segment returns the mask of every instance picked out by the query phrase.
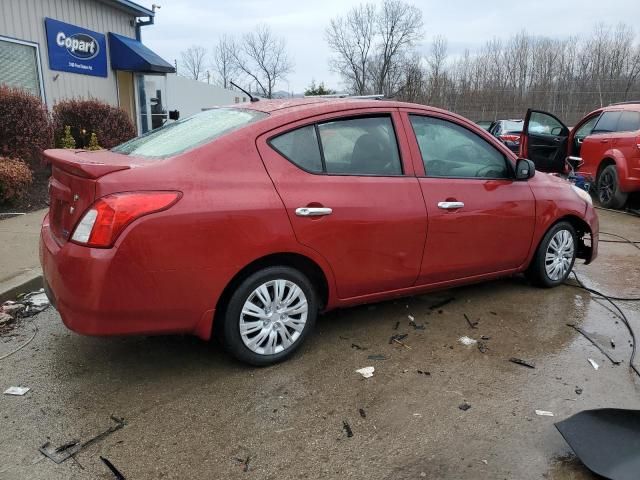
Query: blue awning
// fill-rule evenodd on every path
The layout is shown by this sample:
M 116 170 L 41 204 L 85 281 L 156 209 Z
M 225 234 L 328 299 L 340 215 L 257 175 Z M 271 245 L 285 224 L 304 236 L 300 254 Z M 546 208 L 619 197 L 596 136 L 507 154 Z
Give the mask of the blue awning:
M 135 39 L 116 34 L 109 32 L 109 46 L 111 62 L 111 67 L 115 70 L 119 70 L 146 73 L 175 73 L 175 68 L 139 41 Z

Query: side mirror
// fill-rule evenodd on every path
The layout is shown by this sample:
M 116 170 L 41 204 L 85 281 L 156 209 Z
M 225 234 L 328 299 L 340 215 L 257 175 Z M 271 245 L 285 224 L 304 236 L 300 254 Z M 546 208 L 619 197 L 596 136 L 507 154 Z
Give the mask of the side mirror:
M 528 159 L 520 158 L 516 160 L 516 180 L 527 180 L 531 178 L 535 175 L 535 166 L 534 162 Z

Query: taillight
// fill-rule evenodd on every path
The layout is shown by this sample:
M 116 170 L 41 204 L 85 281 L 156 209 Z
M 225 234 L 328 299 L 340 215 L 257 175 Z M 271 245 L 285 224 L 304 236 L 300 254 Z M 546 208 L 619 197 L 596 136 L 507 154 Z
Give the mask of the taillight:
M 74 230 L 71 240 L 76 243 L 88 246 L 102 248 L 108 248 L 112 246 L 119 235 L 131 222 L 145 215 L 165 210 L 177 202 L 181 196 L 181 192 L 169 191 L 144 191 L 140 192 L 127 192 L 108 195 L 99 199 L 86 211 Z
M 506 134 L 498 136 L 500 139 L 505 142 L 510 142 L 519 143 L 520 141 L 520 135 Z

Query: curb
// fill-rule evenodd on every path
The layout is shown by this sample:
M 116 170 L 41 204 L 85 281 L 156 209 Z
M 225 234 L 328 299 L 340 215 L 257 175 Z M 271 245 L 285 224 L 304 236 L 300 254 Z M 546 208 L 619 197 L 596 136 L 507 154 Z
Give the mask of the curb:
M 15 300 L 20 293 L 26 293 L 37 290 L 43 287 L 43 278 L 41 269 L 37 268 L 17 276 L 7 281 L 0 284 L 0 304 L 8 300 Z

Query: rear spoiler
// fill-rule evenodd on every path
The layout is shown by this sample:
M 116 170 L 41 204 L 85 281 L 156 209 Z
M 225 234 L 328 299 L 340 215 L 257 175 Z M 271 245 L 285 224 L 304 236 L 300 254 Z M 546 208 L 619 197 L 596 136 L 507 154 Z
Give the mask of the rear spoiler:
M 54 166 L 64 171 L 72 174 L 78 176 L 91 179 L 96 179 L 110 173 L 131 168 L 130 159 L 125 156 L 113 153 L 107 150 L 95 151 L 91 151 L 72 149 L 49 149 L 44 152 L 44 158 Z

